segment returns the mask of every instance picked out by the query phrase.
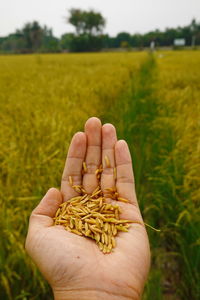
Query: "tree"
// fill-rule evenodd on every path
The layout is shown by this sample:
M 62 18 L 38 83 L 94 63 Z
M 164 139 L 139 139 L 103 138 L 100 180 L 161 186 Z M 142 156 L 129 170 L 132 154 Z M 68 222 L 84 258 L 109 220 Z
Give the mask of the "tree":
M 67 42 L 69 46 L 69 50 L 74 52 L 99 51 L 103 46 L 103 41 L 102 32 L 105 25 L 105 20 L 101 14 L 92 10 L 88 11 L 77 9 L 72 9 L 69 11 L 70 15 L 67 20 L 70 24 L 74 26 L 76 31 L 76 35 L 68 35 L 64 37 L 65 43 Z
M 85 14 L 85 32 L 89 33 L 91 35 L 96 35 L 100 33 L 102 33 L 103 29 L 105 25 L 105 20 L 100 13 L 95 12 L 91 10 L 91 11 L 83 13 Z
M 191 22 L 190 26 L 189 27 L 190 31 L 192 35 L 191 45 L 194 47 L 195 47 L 195 45 L 197 42 L 197 40 L 200 36 L 200 23 L 199 25 L 196 21 L 196 19 L 193 19 Z
M 116 39 L 116 47 L 121 47 L 122 43 L 125 42 L 128 44 L 130 43 L 131 37 L 129 33 L 125 32 L 119 32 L 121 33 L 117 34 Z
M 43 52 L 59 52 L 59 40 L 53 36 L 52 30 L 46 27 L 47 26 L 41 27 L 37 21 L 33 21 L 35 22 L 25 24 L 22 29 L 18 30 L 14 33 L 1 40 L 0 47 L 0 51 L 4 52 L 15 53 L 22 53 Z
M 101 14 L 101 13 L 93 11 L 94 10 L 86 11 L 78 9 L 72 9 L 69 11 L 70 15 L 67 20 L 67 22 L 74 26 L 75 26 L 76 32 L 77 35 L 84 34 L 96 35 L 100 33 L 102 33 L 102 31 L 105 25 L 105 20 Z
M 26 48 L 30 50 L 30 52 L 34 52 L 41 46 L 42 42 L 43 34 L 43 30 L 42 28 L 37 21 L 33 21 L 32 23 L 28 23 L 22 28 L 21 33 L 23 35 L 26 42 Z
M 75 36 L 73 33 L 65 33 L 67 34 L 63 34 L 61 37 L 60 41 L 60 45 L 62 50 L 69 50 L 70 48 L 71 43 Z
M 83 11 L 82 11 L 79 9 L 72 9 L 68 12 L 70 13 L 69 19 L 68 17 L 67 22 L 74 26 L 75 26 L 76 32 L 78 36 L 80 34 L 83 33 L 84 29 L 84 15 Z
M 0 51 L 4 53 L 21 53 L 26 52 L 25 50 L 26 46 L 26 43 L 22 35 L 18 33 L 13 33 L 15 34 L 11 34 L 5 38 L 3 38 L 0 47 Z

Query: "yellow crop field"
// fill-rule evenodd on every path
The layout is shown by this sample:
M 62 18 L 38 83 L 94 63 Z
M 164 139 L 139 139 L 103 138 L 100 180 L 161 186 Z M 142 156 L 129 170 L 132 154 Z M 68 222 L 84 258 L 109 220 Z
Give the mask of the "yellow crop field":
M 104 53 L 94 54 L 71 54 L 0 56 L 0 117 L 1 121 L 0 132 L 0 253 L 0 299 L 52 299 L 51 291 L 25 252 L 24 246 L 29 214 L 50 186 L 60 186 L 60 178 L 69 142 L 74 132 L 82 129 L 85 120 L 91 116 L 98 116 L 105 122 L 111 122 L 116 126 L 119 138 L 127 139 L 132 154 L 138 200 L 145 222 L 160 229 L 160 233 L 148 230 L 152 255 L 152 266 L 144 294 L 144 300 L 172 300 L 200 299 L 199 283 L 200 279 L 200 166 L 200 51 L 160 51 L 153 54 L 142 52 Z
M 163 60 L 160 58 L 158 65 L 161 76 L 161 93 L 160 97 L 170 111 L 171 117 L 169 118 L 177 140 L 176 147 L 174 155 L 182 156 L 183 161 L 184 175 L 183 187 L 185 195 L 189 195 L 194 203 L 198 203 L 200 200 L 200 52 L 186 52 L 175 54 L 167 53 Z
M 155 92 L 157 99 L 157 115 L 153 122 L 153 127 L 157 136 L 156 147 L 153 154 L 157 156 L 154 171 L 151 171 L 150 180 L 154 185 L 154 189 L 156 197 L 154 203 L 157 207 L 158 216 L 153 215 L 155 221 L 163 227 L 160 241 L 157 240 L 157 249 L 155 257 L 155 264 L 162 265 L 161 285 L 163 286 L 161 293 L 165 295 L 166 299 L 179 299 L 198 299 L 200 296 L 200 290 L 198 282 L 200 281 L 200 187 L 200 51 L 176 51 L 172 52 L 163 52 L 156 54 L 156 60 L 157 78 L 155 82 Z

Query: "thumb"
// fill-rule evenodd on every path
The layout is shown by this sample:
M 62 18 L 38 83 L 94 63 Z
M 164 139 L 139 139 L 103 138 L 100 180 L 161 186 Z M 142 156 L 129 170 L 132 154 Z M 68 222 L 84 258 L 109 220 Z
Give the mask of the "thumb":
M 60 191 L 55 188 L 50 188 L 45 195 L 38 205 L 32 212 L 30 218 L 30 226 L 35 225 L 41 225 L 45 227 L 48 226 L 52 226 L 53 224 L 53 217 L 54 217 L 59 206 L 62 202 L 62 196 Z

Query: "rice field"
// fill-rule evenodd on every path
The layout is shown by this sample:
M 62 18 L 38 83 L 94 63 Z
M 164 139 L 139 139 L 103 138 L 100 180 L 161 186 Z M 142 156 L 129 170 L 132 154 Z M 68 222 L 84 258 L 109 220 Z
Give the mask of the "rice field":
M 0 233 L 0 299 L 52 299 L 51 291 L 25 252 L 24 246 L 29 214 L 50 186 L 60 186 L 60 178 L 70 140 L 74 132 L 83 129 L 84 122 L 91 116 L 100 117 L 103 122 L 112 122 L 116 127 L 120 138 L 125 138 L 129 144 L 132 154 L 138 198 L 145 222 L 161 229 L 161 234 L 148 230 L 152 253 L 152 267 L 144 295 L 144 300 L 191 299 L 200 299 L 200 206 L 200 137 L 200 51 L 165 51 L 151 55 L 145 52 L 126 53 L 77 54 L 0 56 L 0 117 L 1 121 L 0 132 Z

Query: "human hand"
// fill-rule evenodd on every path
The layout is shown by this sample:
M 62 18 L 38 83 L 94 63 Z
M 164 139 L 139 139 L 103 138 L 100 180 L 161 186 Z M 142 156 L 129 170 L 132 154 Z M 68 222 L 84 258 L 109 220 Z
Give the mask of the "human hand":
M 26 241 L 26 249 L 44 276 L 52 287 L 55 299 L 113 299 L 140 299 L 148 272 L 150 263 L 150 254 L 148 238 L 138 205 L 135 192 L 131 156 L 126 142 L 122 140 L 117 141 L 116 132 L 114 126 L 110 124 L 101 125 L 100 119 L 90 118 L 85 125 L 85 132 L 77 132 L 72 139 L 69 149 L 61 183 L 61 192 L 54 188 L 50 189 L 32 213 L 30 218 L 29 229 Z M 74 184 L 83 186 L 89 194 L 99 185 L 94 171 L 103 163 L 103 172 L 101 178 L 101 190 L 115 186 L 113 171 L 114 166 L 117 170 L 116 187 L 120 197 L 129 199 L 130 203 L 116 202 L 122 209 L 121 218 L 140 222 L 142 224 L 131 224 L 128 232 L 119 233 L 116 237 L 117 246 L 111 254 L 103 254 L 92 240 L 77 235 L 67 231 L 60 225 L 53 226 L 53 218 L 60 204 L 77 195 L 67 179 L 72 175 Z M 82 176 L 82 164 L 85 160 L 87 167 L 87 173 Z M 111 167 L 107 167 L 104 163 L 104 156 L 109 157 Z

